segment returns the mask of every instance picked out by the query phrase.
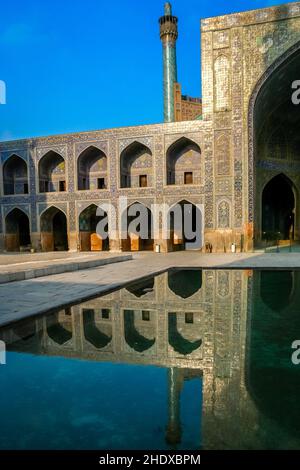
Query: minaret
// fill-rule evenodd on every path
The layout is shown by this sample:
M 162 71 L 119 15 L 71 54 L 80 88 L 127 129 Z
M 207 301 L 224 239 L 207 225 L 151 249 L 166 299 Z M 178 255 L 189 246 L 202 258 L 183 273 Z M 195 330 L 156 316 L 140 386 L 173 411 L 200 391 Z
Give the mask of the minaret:
M 174 102 L 174 85 L 177 81 L 177 72 L 176 49 L 176 42 L 178 35 L 177 25 L 178 21 L 177 17 L 172 16 L 172 9 L 171 4 L 167 2 L 164 7 L 164 15 L 159 19 L 160 29 L 160 36 L 163 46 L 163 79 L 164 101 L 164 122 L 171 122 L 175 121 Z

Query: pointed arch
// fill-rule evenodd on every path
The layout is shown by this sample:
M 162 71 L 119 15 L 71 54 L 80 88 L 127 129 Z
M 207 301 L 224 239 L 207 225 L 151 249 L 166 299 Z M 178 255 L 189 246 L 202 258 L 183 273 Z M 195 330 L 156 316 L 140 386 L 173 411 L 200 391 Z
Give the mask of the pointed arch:
M 108 170 L 107 157 L 105 153 L 97 147 L 93 145 L 91 145 L 81 152 L 77 160 L 77 184 L 78 190 L 100 190 L 107 189 L 108 183 L 108 176 L 107 172 Z
M 23 158 L 16 154 L 12 154 L 5 162 L 3 166 L 3 177 L 4 195 L 24 194 L 28 194 L 29 190 L 28 181 L 28 171 L 27 162 Z
M 30 247 L 31 243 L 30 227 L 29 218 L 27 214 L 17 206 L 6 215 L 5 220 L 5 243 L 7 251 L 19 251 L 26 247 Z
M 168 214 L 169 235 L 168 238 L 168 251 L 174 251 L 192 249 L 201 249 L 203 244 L 203 214 L 199 207 L 193 203 L 187 200 L 182 200 L 172 205 Z
M 201 289 L 202 285 L 202 270 L 193 269 L 195 270 L 173 270 L 168 272 L 168 286 L 171 291 L 178 297 L 185 299 L 191 297 Z
M 80 251 L 105 251 L 109 250 L 109 237 L 106 238 L 102 237 L 100 233 L 97 233 L 97 227 L 98 223 L 108 218 L 107 213 L 102 216 L 97 216 L 97 211 L 98 207 L 93 203 L 81 211 L 79 215 L 79 227 L 80 247 Z M 107 223 L 105 232 L 108 234 L 110 230 Z
M 137 329 L 135 323 L 135 312 L 132 310 L 124 310 L 124 329 L 125 341 L 131 348 L 137 352 L 141 353 L 146 351 L 150 349 L 154 345 L 156 340 L 153 332 L 152 338 L 149 338 L 141 334 Z
M 135 296 L 135 297 L 140 298 L 148 294 L 154 290 L 154 278 L 152 277 L 153 278 L 144 279 L 133 284 L 128 286 L 126 290 Z
M 96 318 L 96 314 L 94 309 L 86 309 L 86 308 L 82 310 L 83 327 L 85 340 L 97 349 L 103 349 L 111 343 L 112 339 L 112 327 L 110 323 L 105 325 L 102 323 L 98 323 Z
M 44 210 L 41 214 L 40 217 L 41 243 L 43 251 L 68 251 L 68 238 L 67 221 L 67 217 L 64 211 L 53 205 Z
M 40 219 L 41 217 L 41 216 L 49 210 L 52 209 L 59 211 L 61 211 L 67 218 L 67 214 L 65 210 L 65 209 L 62 208 L 55 204 L 51 204 L 51 206 L 45 207 L 40 213 Z
M 263 238 L 267 240 L 275 240 L 279 239 L 286 240 L 294 239 L 295 233 L 295 213 L 296 205 L 295 190 L 292 182 L 285 174 L 281 173 L 275 176 L 265 184 L 262 193 L 262 230 Z
M 248 116 L 248 145 L 249 151 L 248 182 L 249 193 L 248 204 L 248 239 L 254 240 L 258 246 L 261 242 L 263 233 L 262 226 L 262 207 L 261 200 L 262 184 L 268 171 L 272 177 L 275 170 L 288 171 L 288 165 L 293 165 L 292 160 L 299 160 L 300 141 L 298 137 L 298 132 L 300 121 L 298 107 L 293 105 L 292 98 L 292 77 L 296 77 L 300 62 L 300 40 L 275 60 L 265 71 L 258 80 L 249 99 Z M 280 162 L 281 158 L 274 162 L 269 162 L 266 154 L 268 138 L 275 128 L 284 128 L 284 132 L 288 135 L 287 144 L 288 161 Z M 298 204 L 296 206 L 295 239 L 299 239 L 300 233 L 300 216 Z
M 55 192 L 62 192 L 66 191 L 66 167 L 64 158 L 58 153 L 52 150 L 50 150 L 41 158 L 38 165 L 39 189 L 40 193 Z
M 200 147 L 197 143 L 186 137 L 182 137 L 174 142 L 168 149 L 166 155 L 166 164 L 167 184 L 171 185 L 196 184 L 200 184 L 201 172 L 201 151 Z
M 177 320 L 177 313 L 173 312 L 169 312 L 168 317 L 168 340 L 171 347 L 177 352 L 182 355 L 187 355 L 191 354 L 196 350 L 200 348 L 202 344 L 202 339 L 196 339 L 195 341 L 191 341 L 185 338 L 178 329 Z
M 63 345 L 69 342 L 73 338 L 72 322 L 69 316 L 65 315 L 64 311 L 61 311 L 46 317 L 46 325 L 48 337 L 54 342 L 59 345 Z
M 154 251 L 154 241 L 152 237 L 153 223 L 153 215 L 151 209 L 144 203 L 137 201 L 130 204 L 125 211 L 124 210 L 121 217 L 122 231 L 122 251 Z
M 137 141 L 135 141 L 130 144 L 121 152 L 120 159 L 120 184 L 121 188 L 132 188 L 153 186 L 153 163 L 152 152 L 149 147 Z

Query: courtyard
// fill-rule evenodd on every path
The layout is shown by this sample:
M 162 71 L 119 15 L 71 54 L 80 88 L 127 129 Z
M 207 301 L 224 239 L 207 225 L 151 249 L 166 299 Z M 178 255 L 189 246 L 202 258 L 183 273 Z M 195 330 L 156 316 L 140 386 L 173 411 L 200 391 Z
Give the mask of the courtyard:
M 0 326 L 8 323 L 38 314 L 47 313 L 61 307 L 82 301 L 88 298 L 118 289 L 127 284 L 174 268 L 223 269 L 237 269 L 252 270 L 256 269 L 283 270 L 295 270 L 300 269 L 300 253 L 252 253 L 230 254 L 203 254 L 196 252 L 179 252 L 164 254 L 146 254 L 142 253 L 128 254 L 129 260 L 122 260 L 122 255 L 114 261 L 115 255 L 108 256 L 104 254 L 89 256 L 93 261 L 98 258 L 98 262 L 103 258 L 107 264 L 94 268 L 75 270 L 58 274 L 51 274 L 51 268 L 62 259 L 65 265 L 63 253 L 57 260 L 57 254 L 0 255 L 0 276 L 3 271 L 19 272 L 23 273 L 30 266 L 30 271 L 36 268 L 37 264 L 42 263 L 44 269 L 49 268 L 48 274 L 44 272 L 36 278 L 15 282 L 11 282 L 0 284 Z M 66 257 L 70 264 L 73 260 L 86 262 L 86 255 L 70 254 Z M 8 256 L 11 266 L 7 261 Z M 109 262 L 110 257 L 113 262 Z
M 244 2 L 254 10 L 233 12 L 233 1 L 212 3 L 177 0 L 173 10 L 170 2 L 78 2 L 71 7 L 56 1 L 40 2 L 4 2 L 0 39 L 1 60 L 10 82 L 6 92 L 6 83 L 0 79 L 1 128 L 0 133 L 0 403 L 0 467 L 7 457 L 10 468 L 16 451 L 90 451 L 96 465 L 126 451 L 131 465 L 141 464 L 151 450 L 168 453 L 171 459 L 189 450 L 198 460 L 209 450 L 300 450 L 300 139 L 299 135 L 300 1 L 282 4 L 259 0 Z M 195 62 L 201 33 L 201 66 Z M 262 462 L 269 454 L 248 453 Z M 51 454 L 53 464 L 58 457 L 61 465 L 64 454 Z M 177 60 L 177 43 L 181 52 L 180 67 Z M 157 64 L 162 65 L 158 80 Z

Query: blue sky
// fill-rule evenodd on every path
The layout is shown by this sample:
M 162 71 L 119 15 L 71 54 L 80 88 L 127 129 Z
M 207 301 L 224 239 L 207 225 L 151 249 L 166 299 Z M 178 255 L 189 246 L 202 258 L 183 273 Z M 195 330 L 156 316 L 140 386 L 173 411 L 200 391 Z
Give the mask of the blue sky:
M 0 48 L 0 79 L 7 83 L 7 105 L 0 105 L 0 140 L 5 140 L 61 133 L 161 122 L 162 118 L 162 70 L 161 47 L 158 31 L 158 18 L 162 15 L 164 0 L 50 0 L 11 0 L 1 1 Z M 242 1 L 226 0 L 216 1 L 186 0 L 173 0 L 173 14 L 179 17 L 179 36 L 177 48 L 178 74 L 184 93 L 194 96 L 200 96 L 200 18 L 281 4 L 283 1 L 246 0 Z

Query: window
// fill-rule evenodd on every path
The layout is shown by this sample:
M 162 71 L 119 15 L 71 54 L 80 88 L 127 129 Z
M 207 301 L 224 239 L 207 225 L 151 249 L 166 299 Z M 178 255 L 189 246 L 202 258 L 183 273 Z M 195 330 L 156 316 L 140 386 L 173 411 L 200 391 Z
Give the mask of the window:
M 71 316 L 72 312 L 71 313 L 71 308 L 69 307 L 68 306 L 65 310 L 65 315 L 70 316 Z
M 185 323 L 188 324 L 193 324 L 194 322 L 194 317 L 193 319 L 194 314 L 190 312 L 186 313 L 185 314 Z
M 59 181 L 59 191 L 62 192 L 66 191 L 66 182 L 64 181 Z
M 110 315 L 110 310 L 108 309 L 101 309 L 101 314 L 103 319 L 109 319 Z
M 82 189 L 85 190 L 86 188 L 86 178 L 82 178 Z
M 142 313 L 142 320 L 145 321 L 150 321 L 150 312 L 148 311 L 143 310 Z
M 191 172 L 185 172 L 184 175 L 184 184 L 193 184 L 193 173 Z
M 97 181 L 97 188 L 101 190 L 101 189 L 105 189 L 106 185 L 105 187 L 105 178 L 98 178 Z
M 45 181 L 44 184 L 44 190 L 45 192 L 49 192 L 49 181 Z
M 140 175 L 139 178 L 139 187 L 147 187 L 147 175 Z
M 28 194 L 28 189 L 29 191 L 28 184 L 28 183 L 24 183 L 24 194 Z

